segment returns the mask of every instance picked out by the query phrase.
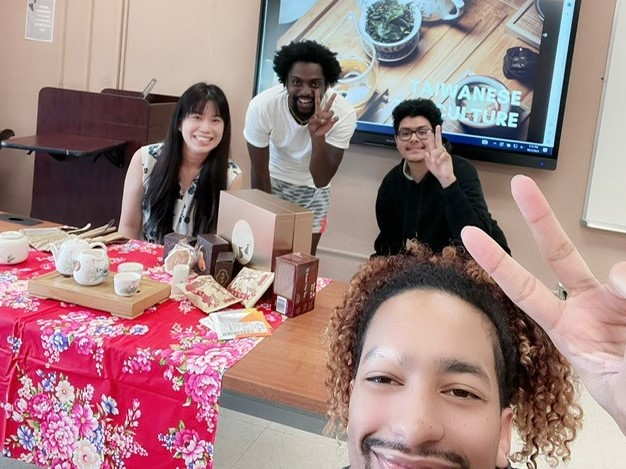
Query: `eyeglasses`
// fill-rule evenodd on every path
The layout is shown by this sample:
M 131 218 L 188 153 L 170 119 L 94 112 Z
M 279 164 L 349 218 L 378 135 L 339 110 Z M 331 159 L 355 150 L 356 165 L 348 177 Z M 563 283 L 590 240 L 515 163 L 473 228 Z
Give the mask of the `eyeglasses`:
M 413 130 L 405 128 L 400 129 L 397 133 L 397 138 L 402 141 L 409 141 L 414 133 L 419 140 L 425 140 L 432 131 L 429 127 L 420 127 L 419 129 Z

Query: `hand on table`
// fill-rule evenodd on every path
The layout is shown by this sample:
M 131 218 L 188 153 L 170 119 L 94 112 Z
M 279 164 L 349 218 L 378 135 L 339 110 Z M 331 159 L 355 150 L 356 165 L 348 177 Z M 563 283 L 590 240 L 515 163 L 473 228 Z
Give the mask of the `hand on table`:
M 559 300 L 551 290 L 509 256 L 488 236 L 475 227 L 465 227 L 462 232 L 462 239 L 469 252 L 494 279 L 511 299 L 543 328 L 580 376 L 593 397 L 615 420 L 626 436 L 626 262 L 617 263 L 610 272 L 608 283 L 603 285 L 594 276 L 577 250 L 560 225 L 547 201 L 532 179 L 524 176 L 515 176 L 511 182 L 513 196 L 536 241 L 542 255 L 568 292 L 567 300 Z

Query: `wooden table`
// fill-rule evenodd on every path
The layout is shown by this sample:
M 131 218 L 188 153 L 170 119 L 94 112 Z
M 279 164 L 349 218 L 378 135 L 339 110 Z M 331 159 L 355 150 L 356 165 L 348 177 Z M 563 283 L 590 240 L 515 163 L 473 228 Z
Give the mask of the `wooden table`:
M 27 217 L 28 216 L 18 215 L 0 211 L 0 232 L 7 231 L 18 231 L 24 228 L 37 228 L 58 226 L 58 223 L 49 222 Z
M 331 312 L 340 302 L 347 287 L 346 283 L 334 281 L 317 294 L 315 309 L 298 317 L 286 320 L 274 333 L 271 337 L 266 338 L 242 359 L 225 373 L 222 384 L 223 405 L 311 431 L 320 432 L 325 422 L 325 414 L 327 409 L 325 354 L 323 339 Z M 231 397 L 251 399 L 261 405 L 251 409 L 239 400 L 231 405 L 225 404 Z M 306 417 L 311 417 L 314 421 L 306 421 Z

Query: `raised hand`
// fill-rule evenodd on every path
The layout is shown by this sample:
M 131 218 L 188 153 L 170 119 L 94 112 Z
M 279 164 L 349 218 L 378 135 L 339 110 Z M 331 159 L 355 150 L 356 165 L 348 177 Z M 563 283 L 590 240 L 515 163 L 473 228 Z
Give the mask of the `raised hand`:
M 425 162 L 428 169 L 439 181 L 443 188 L 445 188 L 452 184 L 456 179 L 453 168 L 452 159 L 443 144 L 441 126 L 437 124 L 434 134 L 430 132 L 425 142 L 426 150 Z
M 308 122 L 308 128 L 311 135 L 319 137 L 324 136 L 335 124 L 338 120 L 331 108 L 337 93 L 333 93 L 323 107 L 321 105 L 320 89 L 315 89 L 315 110 L 313 115 Z
M 608 283 L 603 285 L 594 276 L 577 250 L 560 225 L 546 199 L 532 180 L 524 176 L 516 176 L 512 181 L 513 196 L 536 241 L 542 255 L 568 292 L 568 300 L 559 300 L 547 287 L 504 252 L 489 236 L 474 227 L 465 227 L 462 232 L 463 241 L 469 252 L 495 280 L 510 298 L 545 330 L 579 375 L 593 397 L 617 422 L 622 431 L 626 436 L 626 262 L 617 263 L 610 271 Z

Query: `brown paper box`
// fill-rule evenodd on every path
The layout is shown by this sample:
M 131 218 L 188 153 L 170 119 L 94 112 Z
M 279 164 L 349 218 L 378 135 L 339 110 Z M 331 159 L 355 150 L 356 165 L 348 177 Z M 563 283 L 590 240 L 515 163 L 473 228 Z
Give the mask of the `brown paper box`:
M 196 245 L 200 250 L 201 254 L 203 257 L 203 262 L 199 262 L 196 266 L 196 271 L 202 275 L 212 275 L 214 276 L 216 260 L 219 253 L 230 251 L 230 243 L 221 237 L 214 234 L 200 234 L 197 238 Z
M 222 191 L 220 198 L 217 233 L 221 237 L 229 241 L 238 262 L 253 269 L 273 271 L 276 256 L 293 252 L 294 234 L 296 230 L 296 213 L 304 210 L 295 205 L 290 209 L 281 204 L 274 203 L 275 197 L 255 189 L 235 191 Z M 312 229 L 312 213 L 308 227 L 310 248 L 310 233 Z M 299 226 L 297 230 L 302 231 L 303 227 Z
M 235 272 L 235 264 L 236 262 L 234 253 L 230 250 L 225 252 L 221 252 L 217 254 L 213 276 L 216 281 L 221 285 L 225 287 L 230 283 L 234 276 Z
M 265 203 L 273 205 L 289 211 L 294 214 L 294 229 L 292 251 L 295 252 L 311 253 L 312 236 L 313 212 L 301 207 L 298 205 L 282 199 L 277 196 L 261 191 L 239 191 L 239 195 L 246 200 L 251 200 L 247 197 L 253 197 L 261 200 Z
M 277 258 L 274 283 L 274 293 L 273 297 L 275 310 L 290 317 L 294 317 L 314 309 L 319 259 L 306 253 L 295 252 Z

